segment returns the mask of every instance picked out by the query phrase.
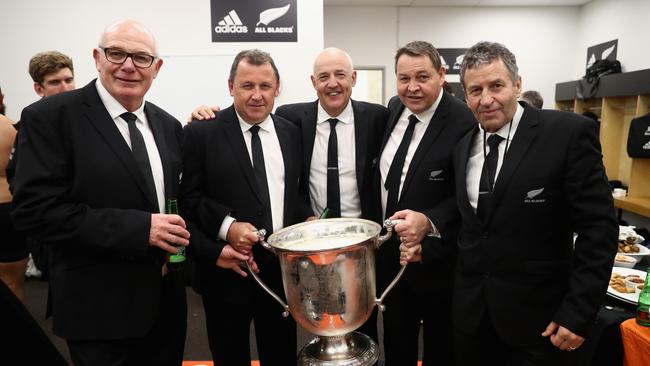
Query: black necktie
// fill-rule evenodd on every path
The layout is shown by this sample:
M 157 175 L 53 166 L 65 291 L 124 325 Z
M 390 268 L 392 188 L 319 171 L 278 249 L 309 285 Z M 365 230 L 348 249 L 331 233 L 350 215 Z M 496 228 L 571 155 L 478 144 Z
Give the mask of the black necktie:
M 479 186 L 479 193 L 477 205 L 477 214 L 484 222 L 486 214 L 489 210 L 489 206 L 491 203 L 492 195 L 492 191 L 494 184 L 498 161 L 499 156 L 498 147 L 503 138 L 497 134 L 493 134 L 486 140 L 489 147 L 489 152 L 486 156 L 481 174 Z
M 264 160 L 264 155 L 259 134 L 260 127 L 258 125 L 254 125 L 249 130 L 252 136 L 251 143 L 253 166 L 258 186 L 258 191 L 264 207 L 264 213 L 263 228 L 269 232 L 273 231 L 272 219 L 269 190 Z
M 336 128 L 336 124 L 340 121 L 334 117 L 327 120 L 330 124 L 330 132 L 328 144 L 327 163 L 327 208 L 329 208 L 329 218 L 337 218 L 341 216 L 340 201 L 339 169 L 338 166 L 338 146 Z
M 131 149 L 136 162 L 143 174 L 149 193 L 154 196 L 150 196 L 158 208 L 158 201 L 151 167 L 145 143 L 142 134 L 136 126 L 135 122 L 137 118 L 135 114 L 129 112 L 125 112 L 119 116 L 126 121 L 128 126 L 131 144 Z
M 385 181 L 385 185 L 384 186 L 388 193 L 386 208 L 386 217 L 390 217 L 397 209 L 398 198 L 401 178 L 406 156 L 414 133 L 415 125 L 419 121 L 415 115 L 411 114 L 409 117 L 409 124 L 405 132 L 402 140 L 395 154 Z

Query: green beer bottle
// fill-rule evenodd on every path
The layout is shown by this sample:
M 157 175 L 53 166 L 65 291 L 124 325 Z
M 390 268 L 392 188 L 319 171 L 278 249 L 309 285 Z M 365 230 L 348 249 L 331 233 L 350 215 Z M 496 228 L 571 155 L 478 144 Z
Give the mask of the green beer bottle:
M 637 323 L 643 326 L 650 326 L 650 266 L 646 272 L 646 276 L 644 286 L 639 295 L 636 315 L 636 319 Z
M 179 271 L 183 269 L 184 263 L 186 259 L 184 246 L 176 246 L 178 252 L 174 253 L 167 253 L 167 267 L 169 271 Z M 166 213 L 179 215 L 177 200 L 175 199 L 168 199 L 167 204 Z

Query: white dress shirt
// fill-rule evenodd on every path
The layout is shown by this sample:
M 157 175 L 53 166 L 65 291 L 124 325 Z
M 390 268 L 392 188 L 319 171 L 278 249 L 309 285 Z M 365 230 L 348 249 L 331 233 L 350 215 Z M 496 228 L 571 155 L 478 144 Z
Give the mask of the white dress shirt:
M 471 205 L 476 212 L 478 200 L 480 179 L 484 163 L 485 157 L 490 151 L 489 146 L 486 146 L 485 155 L 483 148 L 484 142 L 483 129 L 479 126 L 479 131 L 474 135 L 466 168 L 466 182 L 468 198 Z M 501 168 L 506 151 L 506 145 L 509 149 L 512 142 L 524 110 L 518 103 L 517 108 L 514 116 L 512 122 L 505 125 L 495 133 L 504 139 L 498 146 L 499 153 L 494 181 L 496 186 L 498 180 L 498 176 Z M 490 137 L 494 133 L 486 133 L 485 140 Z
M 264 161 L 269 191 L 273 228 L 266 228 L 264 229 L 276 231 L 284 227 L 284 186 L 285 170 L 282 152 L 273 121 L 270 115 L 263 121 L 257 125 L 261 128 L 258 133 L 262 146 L 264 157 Z M 252 134 L 249 129 L 254 125 L 245 122 L 238 113 L 237 115 L 251 163 L 253 165 L 251 144 L 252 138 Z M 232 217 L 228 216 L 223 221 L 219 233 L 219 238 L 226 241 L 229 227 L 236 219 Z
M 386 178 L 395 155 L 405 133 L 409 123 L 409 116 L 414 113 L 405 107 L 388 140 L 381 155 L 380 162 L 381 184 L 381 197 L 383 218 L 387 216 L 386 209 L 388 193 L 385 187 Z M 411 161 L 439 104 L 443 94 L 441 91 L 438 97 L 431 107 L 419 114 L 415 114 L 420 122 L 416 123 L 413 136 L 406 155 L 405 160 L 400 179 L 398 202 Z M 395 213 L 388 213 L 389 217 Z
M 161 213 L 164 213 L 166 209 L 165 200 L 165 195 L 164 176 L 162 163 L 153 134 L 146 115 L 144 112 L 144 101 L 141 106 L 136 110 L 132 112 L 137 118 L 135 125 L 142 134 L 151 166 L 158 204 Z M 98 78 L 95 84 L 100 98 L 113 121 L 129 147 L 131 148 L 130 136 L 127 122 L 119 116 L 128 111 L 109 93 Z
M 351 100 L 340 115 L 335 117 L 328 114 L 318 102 L 318 110 L 316 132 L 312 154 L 309 177 L 309 185 L 311 205 L 315 215 L 320 215 L 327 205 L 327 168 L 328 146 L 331 126 L 327 119 L 335 118 L 339 120 L 336 126 L 338 157 L 341 217 L 361 217 L 361 206 L 357 183 L 356 170 L 355 124 Z

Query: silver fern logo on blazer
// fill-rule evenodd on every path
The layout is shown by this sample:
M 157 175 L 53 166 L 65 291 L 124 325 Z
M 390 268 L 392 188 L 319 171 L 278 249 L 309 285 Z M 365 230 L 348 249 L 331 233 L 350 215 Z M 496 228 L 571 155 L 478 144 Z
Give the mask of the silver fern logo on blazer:
M 429 181 L 444 181 L 444 177 L 440 175 L 443 173 L 443 170 L 434 170 L 436 171 L 431 171 L 428 178 Z
M 525 203 L 541 203 L 546 202 L 546 198 L 538 198 L 543 192 L 545 187 L 541 187 L 543 188 L 532 190 L 528 192 L 527 192 L 526 196 L 524 200 Z

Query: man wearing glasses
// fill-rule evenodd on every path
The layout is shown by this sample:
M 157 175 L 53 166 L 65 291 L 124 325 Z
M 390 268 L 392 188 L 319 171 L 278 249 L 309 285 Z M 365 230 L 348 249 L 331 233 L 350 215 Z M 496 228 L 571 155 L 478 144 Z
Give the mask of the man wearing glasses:
M 167 253 L 176 252 L 175 246 L 188 244 L 189 233 L 181 216 L 164 214 L 166 199 L 177 197 L 181 161 L 180 148 L 181 124 L 157 106 L 143 100 L 163 62 L 157 56 L 154 36 L 138 22 L 120 21 L 107 27 L 93 53 L 99 78 L 78 90 L 44 99 L 24 108 L 21 118 L 21 132 L 18 143 L 21 154 L 16 171 L 13 217 L 16 227 L 50 246 L 52 255 L 50 300 L 54 333 L 66 339 L 74 365 L 179 365 L 182 361 L 186 324 L 186 304 L 181 272 L 168 273 L 164 264 Z

